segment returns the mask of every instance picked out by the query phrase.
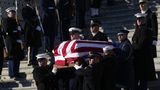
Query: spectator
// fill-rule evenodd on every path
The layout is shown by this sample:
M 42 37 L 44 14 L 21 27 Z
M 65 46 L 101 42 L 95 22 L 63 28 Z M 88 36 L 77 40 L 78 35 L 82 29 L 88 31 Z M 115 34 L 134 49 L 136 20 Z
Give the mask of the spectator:
M 135 87 L 136 85 L 135 90 L 147 90 L 148 82 L 149 81 L 157 80 L 156 79 L 154 63 L 152 55 L 152 31 L 148 28 L 146 27 L 147 23 L 145 20 L 147 19 L 146 14 L 142 13 L 137 13 L 136 15 L 137 19 L 136 21 L 137 25 L 136 29 L 132 38 L 132 43 L 133 41 L 132 45 L 133 45 L 135 60 L 134 58 L 135 75 L 135 83 L 136 81 L 135 85 Z

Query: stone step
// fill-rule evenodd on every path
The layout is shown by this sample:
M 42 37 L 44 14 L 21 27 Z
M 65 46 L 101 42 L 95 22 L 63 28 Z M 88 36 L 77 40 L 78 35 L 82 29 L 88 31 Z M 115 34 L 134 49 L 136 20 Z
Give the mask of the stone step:
M 12 88 L 12 90 L 37 90 L 37 87 L 35 86 L 33 87 L 23 87 L 19 88 L 21 87 L 16 88 Z
M 37 89 L 36 85 L 35 87 L 29 87 L 17 88 L 12 88 L 12 90 L 37 90 Z
M 19 72 L 24 74 L 23 75 L 22 78 L 29 79 L 33 79 L 33 75 L 32 72 Z M 1 75 L 1 80 L 9 80 L 10 78 L 8 75 L 8 73 L 5 73 Z
M 35 86 L 35 81 L 32 79 L 19 79 L 13 80 L 15 79 L 10 79 L 8 80 L 1 80 L 0 83 L 0 88 L 9 88 L 20 87 L 30 87 Z M 2 89 L 0 89 L 0 90 L 1 90 Z

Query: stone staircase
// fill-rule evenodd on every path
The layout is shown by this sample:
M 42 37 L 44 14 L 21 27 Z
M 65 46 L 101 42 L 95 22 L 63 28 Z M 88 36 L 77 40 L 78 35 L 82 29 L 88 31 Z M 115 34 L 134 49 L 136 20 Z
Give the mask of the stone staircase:
M 135 24 L 134 26 L 135 19 L 134 15 L 137 11 L 138 13 L 138 8 L 128 8 L 127 4 L 123 1 L 125 0 L 117 0 L 115 5 L 113 6 L 107 6 L 106 4 L 106 0 L 102 0 L 102 6 L 100 10 L 100 17 L 96 18 L 101 21 L 102 25 L 102 30 L 106 33 L 107 33 L 110 38 L 115 40 L 117 32 L 124 27 L 125 27 L 130 31 L 129 36 L 130 40 L 134 32 Z M 5 66 L 3 69 L 1 78 L 0 83 L 0 90 L 36 90 L 36 86 L 34 81 L 33 78 L 32 72 L 33 68 L 31 66 L 27 66 L 27 62 L 26 60 L 22 60 L 20 66 L 20 72 L 24 74 L 24 78 L 13 80 L 15 79 L 9 79 L 8 74 L 8 68 Z M 157 77 L 160 77 L 160 43 L 158 46 L 157 44 L 157 49 L 158 56 L 159 57 L 155 58 L 155 65 L 157 73 Z M 156 9 L 156 12 L 158 13 L 159 31 L 160 29 L 160 4 L 159 2 L 157 3 L 158 0 L 151 0 L 153 1 L 149 3 L 152 5 L 153 9 Z M 160 90 L 160 80 L 156 80 L 158 81 L 150 82 L 149 83 L 150 90 Z M 86 23 L 88 26 L 90 19 L 90 14 L 91 13 L 87 12 L 86 17 Z M 84 31 L 87 35 L 89 31 L 89 30 L 88 29 Z M 160 31 L 158 37 L 160 41 Z

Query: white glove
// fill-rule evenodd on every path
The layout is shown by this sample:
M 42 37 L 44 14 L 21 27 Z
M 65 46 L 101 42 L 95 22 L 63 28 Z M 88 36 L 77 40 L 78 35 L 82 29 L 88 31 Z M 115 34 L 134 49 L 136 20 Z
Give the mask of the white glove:
M 57 72 L 57 68 L 55 67 L 53 67 L 52 71 L 55 75 Z
M 77 66 L 79 65 L 74 65 L 74 68 L 77 70 L 83 67 L 81 66 L 83 65 Z
M 152 45 L 156 45 L 155 46 L 157 45 L 157 41 L 155 39 L 152 43 Z
M 21 31 L 21 27 L 19 25 L 17 28 L 18 31 Z
M 22 44 L 22 40 L 16 40 L 16 42 Z
M 37 31 L 41 31 L 41 27 L 39 26 L 37 26 L 36 29 Z

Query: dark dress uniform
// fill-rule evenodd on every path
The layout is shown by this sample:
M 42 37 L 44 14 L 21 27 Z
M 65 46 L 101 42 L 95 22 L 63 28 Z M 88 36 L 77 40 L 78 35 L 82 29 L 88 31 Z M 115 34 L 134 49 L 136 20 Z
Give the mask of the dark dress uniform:
M 41 46 L 42 45 L 41 40 L 41 31 L 36 29 L 39 25 L 39 23 L 37 18 L 36 11 L 30 6 L 26 6 L 22 8 L 22 16 L 24 20 L 25 24 L 24 26 L 25 36 L 24 34 L 25 38 L 26 45 L 28 48 L 28 55 L 29 53 L 28 58 L 28 62 L 29 60 L 28 64 L 31 65 L 37 65 L 37 63 L 35 55 L 37 55 L 38 51 L 38 50 Z
M 100 62 L 100 67 L 101 67 L 99 71 L 103 72 L 102 73 L 101 72 L 102 76 L 98 78 L 101 78 L 99 84 L 101 88 L 101 90 L 115 90 L 115 66 L 116 62 L 115 64 L 116 60 L 116 57 L 114 56 L 104 56 L 103 60 Z
M 55 37 L 57 30 L 56 32 L 57 28 L 57 20 L 56 11 L 55 11 L 56 9 L 54 0 L 40 0 L 40 6 L 42 9 L 42 18 L 43 26 L 46 38 L 45 40 L 46 44 L 45 42 L 45 48 L 50 52 L 54 49 L 54 45 Z
M 15 76 L 18 76 L 19 72 L 19 70 L 20 60 L 23 59 L 24 54 L 21 48 L 21 44 L 17 41 L 21 39 L 20 38 L 21 32 L 17 29 L 18 25 L 16 21 L 16 19 L 12 18 L 7 18 L 9 17 L 3 19 L 3 27 L 4 31 L 6 34 L 5 38 L 6 42 L 7 49 L 8 53 L 9 69 L 9 75 L 11 78 Z
M 101 82 L 102 78 L 101 80 L 102 76 L 102 72 L 101 67 L 99 63 L 93 65 L 89 65 L 84 69 L 83 73 L 84 75 L 83 90 L 102 90 L 101 84 L 103 84 Z
M 52 70 L 52 68 L 48 66 L 44 66 L 46 67 L 38 67 L 34 68 L 33 73 L 33 77 L 36 82 L 37 88 L 39 90 L 57 90 L 56 87 L 57 86 L 56 83 L 56 76 L 51 72 Z
M 108 41 L 108 39 L 107 35 L 99 31 L 98 31 L 96 35 L 95 36 L 91 35 L 90 35 L 88 39 L 91 40 L 106 41 Z
M 137 26 L 134 34 L 132 40 L 133 43 L 132 44 L 133 46 L 135 59 L 134 60 L 135 76 L 136 81 L 138 82 L 139 80 L 145 83 L 148 81 L 154 80 L 156 79 L 155 70 L 154 63 L 152 55 L 152 35 L 151 30 L 147 30 L 149 29 L 145 26 L 145 24 L 138 27 L 139 26 Z
M 0 29 L 0 76 L 2 71 L 3 66 L 4 56 L 4 50 L 3 52 L 4 48 L 3 50 L 4 46 L 4 42 L 3 38 L 4 40 L 3 35 L 4 35 L 1 29 L 1 26 Z
M 84 68 L 80 68 L 80 69 L 74 71 L 73 73 L 73 77 L 70 79 L 69 84 L 69 90 L 83 90 L 83 76 L 82 71 L 83 73 Z
M 146 17 L 147 27 L 150 31 L 151 29 L 152 37 L 152 41 L 155 41 L 153 40 L 157 41 L 158 39 L 157 40 L 158 36 L 158 25 L 157 16 L 156 12 L 153 12 L 149 9 L 144 13 L 148 15 Z M 157 53 L 156 46 L 154 45 L 152 45 L 152 53 L 153 57 L 157 57 Z
M 58 90 L 70 90 L 70 79 L 74 77 L 75 74 L 74 73 L 76 69 L 73 67 L 67 67 L 69 68 L 64 68 L 58 69 L 56 74 L 58 81 Z
M 122 43 L 119 43 L 118 48 L 119 48 L 119 52 L 117 54 L 118 62 L 117 60 L 116 71 L 116 75 L 115 73 L 116 77 L 116 83 L 120 85 L 124 86 L 125 89 L 128 90 L 126 89 L 130 89 L 132 90 L 134 86 L 134 72 L 133 61 L 134 57 L 133 52 L 133 48 L 129 40 L 127 39 L 124 40 L 120 42 Z
M 85 8 L 86 2 L 85 4 L 86 0 L 75 0 L 75 11 L 76 23 L 76 27 L 83 29 L 85 26 L 85 14 L 86 6 Z
M 56 8 L 58 9 L 59 15 L 60 20 L 58 21 L 59 23 L 58 22 L 59 26 L 58 24 L 60 31 L 62 41 L 70 40 L 69 33 L 68 29 L 70 28 L 70 24 L 72 16 L 72 12 L 73 8 L 72 0 L 55 0 Z

